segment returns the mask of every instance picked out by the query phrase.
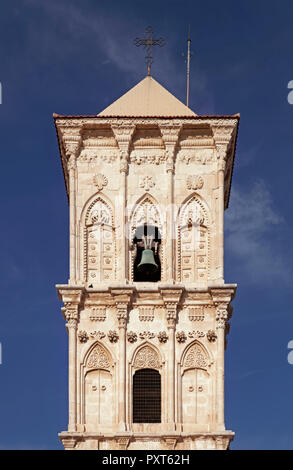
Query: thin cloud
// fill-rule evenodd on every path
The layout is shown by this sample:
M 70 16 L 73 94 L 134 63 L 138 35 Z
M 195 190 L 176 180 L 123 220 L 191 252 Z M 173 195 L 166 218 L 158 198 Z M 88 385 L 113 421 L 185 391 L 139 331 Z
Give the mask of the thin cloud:
M 41 4 L 36 0 L 26 0 L 27 5 L 46 13 L 46 22 L 37 24 L 31 24 L 29 30 L 30 42 L 29 46 L 30 52 L 34 47 L 41 48 L 41 60 L 45 61 L 58 60 L 64 61 L 64 56 L 74 56 L 75 61 L 79 54 L 87 54 L 89 43 L 96 51 L 96 62 L 92 63 L 92 70 L 99 70 L 101 66 L 107 67 L 112 65 L 118 69 L 127 85 L 131 86 L 146 75 L 146 66 L 144 62 L 145 49 L 135 47 L 133 43 L 134 37 L 144 33 L 146 25 L 144 18 L 121 19 L 121 15 L 111 12 L 111 16 L 106 12 L 100 9 L 99 14 L 88 13 L 83 7 L 72 5 L 64 5 L 52 0 Z M 174 54 L 175 49 L 175 38 L 170 34 L 162 51 L 154 48 L 154 63 L 152 70 L 155 77 L 181 100 L 185 102 L 186 76 L 186 66 L 183 58 Z M 200 97 L 200 108 L 204 110 L 204 102 L 207 108 L 211 114 L 214 106 L 211 93 L 207 91 L 207 80 L 204 72 L 196 67 L 193 72 L 191 83 L 191 95 Z
M 225 245 L 228 256 L 232 256 L 237 259 L 236 265 L 246 274 L 247 282 L 263 282 L 287 281 L 290 279 L 291 271 L 283 256 L 280 244 L 278 242 L 278 232 L 284 229 L 284 220 L 282 216 L 276 212 L 270 191 L 262 180 L 258 180 L 249 190 L 237 187 L 232 188 L 230 207 L 225 216 L 225 230 L 226 234 Z

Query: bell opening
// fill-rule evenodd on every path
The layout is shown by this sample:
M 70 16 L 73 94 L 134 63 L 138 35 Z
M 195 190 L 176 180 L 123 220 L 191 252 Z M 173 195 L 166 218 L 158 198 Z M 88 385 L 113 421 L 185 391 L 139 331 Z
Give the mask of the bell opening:
M 133 280 L 136 282 L 158 282 L 161 278 L 160 246 L 161 242 L 161 237 L 157 226 L 145 225 L 137 227 L 133 241 L 134 247 L 135 245 L 136 254 L 134 262 L 134 276 Z

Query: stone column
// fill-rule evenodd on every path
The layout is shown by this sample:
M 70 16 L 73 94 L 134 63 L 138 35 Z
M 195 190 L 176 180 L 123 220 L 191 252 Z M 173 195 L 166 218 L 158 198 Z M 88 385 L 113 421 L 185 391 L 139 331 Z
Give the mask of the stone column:
M 117 310 L 117 314 L 119 333 L 119 371 L 118 400 L 118 413 L 119 427 L 120 431 L 124 431 L 127 429 L 126 422 L 126 401 L 127 397 L 126 390 L 126 332 L 128 312 L 128 304 L 124 302 L 119 302 L 116 304 Z
M 127 203 L 127 179 L 129 159 L 129 150 L 132 136 L 136 126 L 124 123 L 121 125 L 112 124 L 112 129 L 118 144 L 120 152 L 120 162 L 121 184 L 121 192 L 122 200 L 116 208 L 118 212 L 121 226 L 120 234 L 121 238 L 121 242 L 120 244 L 122 252 L 120 256 L 121 270 L 121 281 L 127 282 L 129 277 L 128 274 L 128 263 L 129 245 L 128 234 L 126 234 L 127 214 L 126 215 Z
M 171 284 L 174 284 L 175 274 L 175 240 L 174 233 L 175 235 L 174 218 L 174 184 L 175 162 L 175 156 L 179 133 L 182 126 L 167 125 L 161 124 L 160 129 L 165 146 L 166 152 L 166 170 L 168 177 L 167 203 L 166 224 L 166 232 L 164 235 L 166 244 L 165 267 L 164 265 L 165 278 L 164 280 Z
M 182 293 L 182 289 L 170 288 L 166 287 L 159 290 L 163 298 L 166 310 L 166 319 L 169 336 L 168 345 L 168 358 L 167 365 L 168 363 L 167 374 L 167 417 L 168 415 L 167 427 L 169 431 L 175 430 L 176 426 L 175 419 L 175 409 L 176 405 L 175 398 L 176 397 L 175 384 L 176 363 L 175 356 L 175 331 L 177 319 L 177 310 L 180 298 Z
M 168 177 L 168 215 L 167 226 L 166 255 L 166 279 L 169 283 L 173 284 L 175 277 L 175 264 L 174 237 L 174 148 L 168 150 L 168 153 L 166 169 Z
M 225 398 L 224 391 L 224 373 L 225 369 L 224 362 L 225 340 L 225 333 L 226 325 L 228 318 L 228 313 L 227 309 L 228 305 L 225 303 L 221 303 L 216 306 L 216 318 L 217 340 L 217 376 L 216 380 L 217 384 L 216 388 L 217 390 L 217 422 L 219 430 L 225 430 L 224 402 Z
M 65 176 L 67 183 L 67 187 L 69 199 L 69 222 L 70 244 L 70 255 L 69 259 L 70 267 L 70 277 L 69 284 L 76 284 L 77 275 L 76 270 L 76 255 L 77 257 L 76 248 L 76 199 L 77 183 L 76 164 L 76 160 L 81 144 L 81 136 L 79 127 L 74 128 L 64 129 L 61 131 L 63 135 L 65 156 L 63 156 L 63 164 L 67 171 L 67 177 Z
M 68 355 L 69 373 L 68 371 L 69 379 L 68 393 L 69 401 L 69 414 L 68 431 L 76 431 L 77 417 L 77 411 L 76 407 L 77 397 L 76 370 L 77 331 L 78 317 L 78 305 L 73 305 L 69 302 L 65 304 L 65 316 L 67 321 L 66 325 L 68 333 L 69 339 Z
M 76 284 L 76 162 L 74 154 L 71 154 L 68 161 L 69 181 L 69 222 L 70 244 L 70 254 L 69 258 L 70 268 L 70 277 L 69 284 Z
M 66 285 L 58 285 L 56 286 L 59 298 L 63 301 L 64 306 L 61 310 L 66 321 L 66 326 L 69 338 L 68 355 L 68 390 L 69 414 L 68 431 L 73 432 L 77 430 L 77 331 L 79 319 L 79 310 L 82 299 L 84 289 L 82 286 L 71 288 Z
M 123 251 L 121 258 L 121 270 L 124 282 L 128 279 L 128 268 L 127 270 L 128 262 L 128 240 L 126 232 L 126 217 L 127 195 L 127 183 L 128 161 L 128 152 L 125 151 L 121 152 L 120 161 L 121 185 L 122 204 L 120 208 L 121 212 L 121 232 Z
M 224 181 L 225 161 L 219 162 L 218 177 L 219 194 L 218 201 L 218 275 L 219 279 L 224 280 Z
M 166 305 L 167 313 L 166 311 L 167 326 L 169 335 L 168 362 L 168 369 L 167 373 L 168 375 L 168 414 L 168 430 L 175 430 L 175 365 L 176 365 L 175 358 L 175 331 L 177 315 L 177 302 L 167 302 Z
M 218 257 L 216 265 L 218 281 L 220 282 L 224 282 L 224 220 L 225 198 L 225 173 L 229 147 L 232 141 L 232 136 L 236 129 L 235 125 L 238 121 L 234 120 L 228 123 L 222 122 L 212 125 L 214 139 L 217 153 L 217 164 L 218 186 L 219 190 L 218 195 L 218 207 L 216 208 L 217 214 L 217 245 L 216 243 Z

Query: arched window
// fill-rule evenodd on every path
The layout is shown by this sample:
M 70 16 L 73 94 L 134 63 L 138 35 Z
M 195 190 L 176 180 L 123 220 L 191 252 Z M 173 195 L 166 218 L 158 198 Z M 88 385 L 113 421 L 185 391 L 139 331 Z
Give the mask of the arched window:
M 159 371 L 152 369 L 141 369 L 136 371 L 133 377 L 133 423 L 161 423 L 161 377 Z
M 135 232 L 133 242 L 136 252 L 134 263 L 134 282 L 158 282 L 161 278 L 161 264 L 159 252 L 161 241 L 161 236 L 158 227 L 151 225 L 145 224 L 138 227 Z

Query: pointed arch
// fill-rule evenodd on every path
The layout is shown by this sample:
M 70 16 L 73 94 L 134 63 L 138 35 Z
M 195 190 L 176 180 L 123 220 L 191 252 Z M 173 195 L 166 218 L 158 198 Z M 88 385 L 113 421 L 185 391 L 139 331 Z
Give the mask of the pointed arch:
M 195 193 L 191 193 L 182 203 L 179 209 L 177 217 L 177 280 L 187 282 L 206 282 L 209 278 L 210 274 L 211 254 L 211 212 L 207 204 L 202 197 Z
M 114 226 L 114 212 L 112 203 L 103 193 L 99 192 L 88 199 L 82 210 L 79 229 L 80 262 L 80 277 L 91 286 L 105 280 L 115 280 L 116 276 L 116 240 Z

